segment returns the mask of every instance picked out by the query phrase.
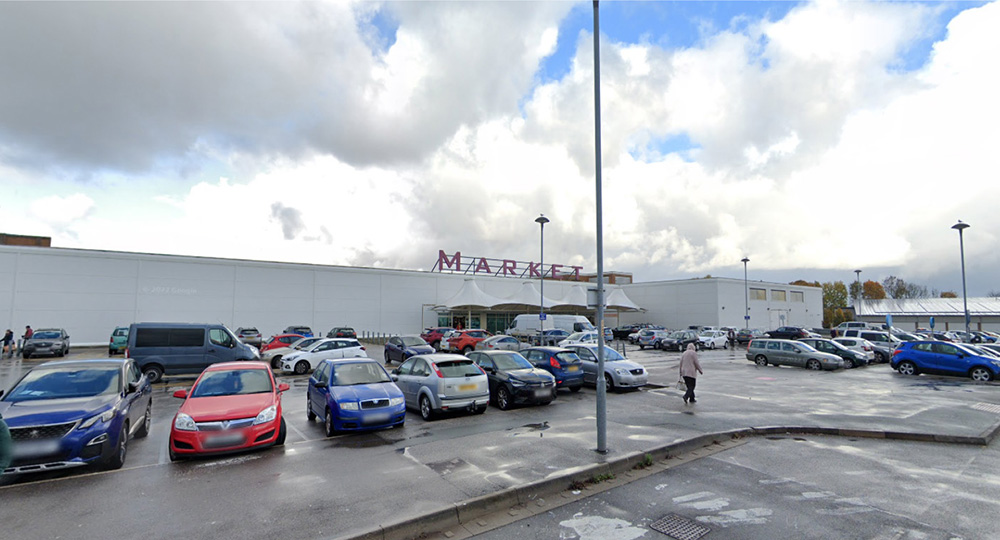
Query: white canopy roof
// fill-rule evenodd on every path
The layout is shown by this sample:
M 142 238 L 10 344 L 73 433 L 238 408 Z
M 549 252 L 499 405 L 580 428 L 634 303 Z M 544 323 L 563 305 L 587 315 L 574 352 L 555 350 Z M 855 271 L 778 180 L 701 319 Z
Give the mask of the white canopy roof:
M 449 309 L 466 308 L 491 308 L 494 306 L 505 303 L 505 301 L 482 291 L 473 279 L 466 279 L 458 292 L 448 300 L 441 305 Z
M 524 282 L 519 290 L 510 296 L 501 300 L 499 304 L 495 304 L 494 307 L 501 306 L 529 306 L 538 307 L 540 299 L 540 293 L 533 282 Z M 560 304 L 548 298 L 544 298 L 544 307 L 549 308 Z
M 625 294 L 624 290 L 620 288 L 615 288 L 605 297 L 605 307 L 620 310 L 627 310 L 640 311 L 643 309 L 636 304 Z
M 554 302 L 554 306 L 562 306 L 586 308 L 588 307 L 587 296 L 587 290 L 581 285 L 573 285 L 562 298 Z

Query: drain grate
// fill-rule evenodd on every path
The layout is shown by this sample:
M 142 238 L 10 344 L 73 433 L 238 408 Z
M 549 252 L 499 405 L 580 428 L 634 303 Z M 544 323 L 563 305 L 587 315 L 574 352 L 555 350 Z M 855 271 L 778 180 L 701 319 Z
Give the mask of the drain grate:
M 710 532 L 709 528 L 690 519 L 675 514 L 671 514 L 651 524 L 650 528 L 678 540 L 697 540 Z
M 983 411 L 998 414 L 1000 414 L 1000 405 L 988 403 L 980 403 L 973 404 L 971 408 Z

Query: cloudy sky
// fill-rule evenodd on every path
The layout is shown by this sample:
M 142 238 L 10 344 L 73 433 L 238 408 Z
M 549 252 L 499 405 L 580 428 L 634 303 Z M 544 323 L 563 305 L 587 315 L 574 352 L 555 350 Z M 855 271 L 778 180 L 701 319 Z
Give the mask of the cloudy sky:
M 596 270 L 593 21 L 591 2 L 333 2 L 141 2 L 0 2 L 0 232 L 52 236 L 53 246 L 429 270 L 441 249 L 469 256 L 538 260 L 538 213 L 547 215 L 545 260 Z M 1000 211 L 1000 5 L 994 2 L 604 2 L 600 6 L 605 270 L 632 272 L 638 282 L 712 275 L 742 278 L 741 257 L 749 256 L 751 279 L 852 280 L 857 267 L 865 278 L 900 277 L 938 290 L 961 290 L 956 219 L 972 224 L 965 234 L 970 297 L 1000 289 Z

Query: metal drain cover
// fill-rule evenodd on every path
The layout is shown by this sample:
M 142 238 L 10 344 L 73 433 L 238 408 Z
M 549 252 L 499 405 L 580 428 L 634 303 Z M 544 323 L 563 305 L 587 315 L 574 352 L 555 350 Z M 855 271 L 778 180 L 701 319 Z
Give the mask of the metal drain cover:
M 678 540 L 697 540 L 710 532 L 709 528 L 690 519 L 675 514 L 671 514 L 651 524 L 650 528 Z

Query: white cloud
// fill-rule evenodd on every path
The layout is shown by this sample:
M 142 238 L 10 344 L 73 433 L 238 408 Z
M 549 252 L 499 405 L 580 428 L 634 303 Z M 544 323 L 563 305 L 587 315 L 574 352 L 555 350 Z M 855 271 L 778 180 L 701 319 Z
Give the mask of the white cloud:
M 61 196 L 55 195 L 38 198 L 30 204 L 30 211 L 37 219 L 54 227 L 63 227 L 77 220 L 83 219 L 91 212 L 94 206 L 94 201 L 86 195 L 81 193 L 77 193 L 69 196 Z

